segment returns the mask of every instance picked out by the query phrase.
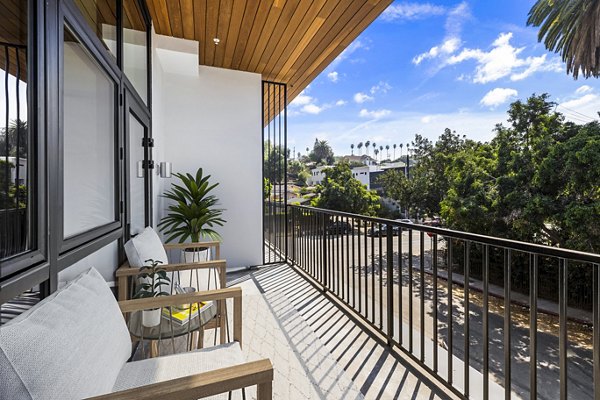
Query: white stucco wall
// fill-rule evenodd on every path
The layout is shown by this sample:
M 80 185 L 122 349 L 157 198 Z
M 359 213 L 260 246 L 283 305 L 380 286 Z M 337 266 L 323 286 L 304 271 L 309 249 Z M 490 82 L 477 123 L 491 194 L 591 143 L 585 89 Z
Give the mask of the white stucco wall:
M 211 181 L 219 184 L 214 193 L 220 200 L 220 207 L 225 209 L 223 216 L 227 222 L 224 227 L 217 229 L 223 238 L 221 256 L 227 260 L 228 268 L 233 268 L 260 264 L 262 260 L 262 192 L 261 95 L 261 75 L 209 67 L 199 66 L 196 42 L 153 35 L 153 78 L 154 82 L 153 103 L 153 134 L 155 138 L 154 158 L 157 162 L 170 161 L 174 172 L 195 173 L 199 167 L 212 176 Z M 155 225 L 165 213 L 166 207 L 165 201 L 160 196 L 177 178 L 165 179 L 155 179 Z

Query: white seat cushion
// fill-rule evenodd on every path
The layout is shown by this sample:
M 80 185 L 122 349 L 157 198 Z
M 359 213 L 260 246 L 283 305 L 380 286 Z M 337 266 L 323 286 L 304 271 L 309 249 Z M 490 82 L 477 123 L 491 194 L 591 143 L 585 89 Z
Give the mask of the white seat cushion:
M 124 320 L 113 294 L 101 275 L 93 267 L 26 312 L 0 328 L 0 399 L 80 399 L 110 392 L 123 366 L 131 355 L 131 339 Z
M 127 363 L 123 367 L 113 388 L 114 392 L 166 381 L 226 367 L 242 364 L 244 361 L 242 352 L 238 342 L 233 342 L 217 346 L 185 353 L 165 356 Z M 227 399 L 228 393 L 221 395 L 210 397 L 212 399 Z
M 156 261 L 160 261 L 164 264 L 168 264 L 168 259 L 167 254 L 159 237 L 152 227 L 146 227 L 141 233 L 127 242 L 124 247 L 130 266 L 139 268 L 150 264 L 145 261 L 151 259 Z

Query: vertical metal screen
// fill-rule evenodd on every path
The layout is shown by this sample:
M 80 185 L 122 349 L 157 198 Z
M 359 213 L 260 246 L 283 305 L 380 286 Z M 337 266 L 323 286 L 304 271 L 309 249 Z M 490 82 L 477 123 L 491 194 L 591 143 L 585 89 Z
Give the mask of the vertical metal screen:
M 287 160 L 288 156 L 287 143 L 287 89 L 286 84 L 263 81 L 263 119 L 263 235 L 264 241 L 263 264 L 285 262 L 286 247 L 287 217 Z

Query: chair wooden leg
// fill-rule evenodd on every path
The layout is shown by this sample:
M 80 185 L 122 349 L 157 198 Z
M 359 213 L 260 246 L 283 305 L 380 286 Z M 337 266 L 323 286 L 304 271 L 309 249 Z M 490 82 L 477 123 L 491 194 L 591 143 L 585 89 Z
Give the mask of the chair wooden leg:
M 270 381 L 268 382 L 262 383 L 257 385 L 257 400 L 272 400 L 272 382 Z
M 220 301 L 220 309 L 221 307 L 219 320 L 220 332 L 220 344 L 225 344 L 227 341 L 226 335 L 227 317 L 227 307 L 225 301 Z
M 151 340 L 150 343 L 150 357 L 153 358 L 157 357 L 158 355 L 158 343 L 160 343 L 156 340 Z

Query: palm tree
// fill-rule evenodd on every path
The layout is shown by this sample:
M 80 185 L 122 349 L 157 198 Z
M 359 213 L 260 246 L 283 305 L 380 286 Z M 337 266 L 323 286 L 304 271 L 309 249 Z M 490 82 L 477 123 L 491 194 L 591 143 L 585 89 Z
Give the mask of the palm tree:
M 359 153 L 360 156 L 362 152 L 363 142 L 359 142 L 357 146 Z
M 600 76 L 600 0 L 557 0 L 553 1 L 543 0 L 538 0 L 530 10 L 527 24 L 540 27 L 538 34 L 538 41 L 543 41 L 547 49 L 561 54 L 562 59 L 567 65 L 567 73 L 572 75 L 576 80 L 580 72 L 586 78 Z
M 353 155 L 354 145 L 355 144 L 351 144 L 350 146 L 351 150 L 351 154 Z
M 401 143 L 399 144 L 400 152 L 400 157 L 402 157 L 402 152 L 403 144 Z
M 396 159 L 395 154 L 396 149 L 397 145 L 395 144 L 393 144 L 393 157 L 394 161 Z
M 374 152 L 376 159 L 379 159 L 377 157 L 379 153 L 379 150 L 377 149 L 375 149 Z
M 307 157 L 308 155 L 310 150 L 308 146 L 306 149 Z
M 370 141 L 366 141 L 365 144 L 366 153 L 368 156 L 369 152 L 369 147 L 371 142 Z
M 376 143 L 374 142 L 373 141 L 372 145 L 375 150 L 376 148 Z

